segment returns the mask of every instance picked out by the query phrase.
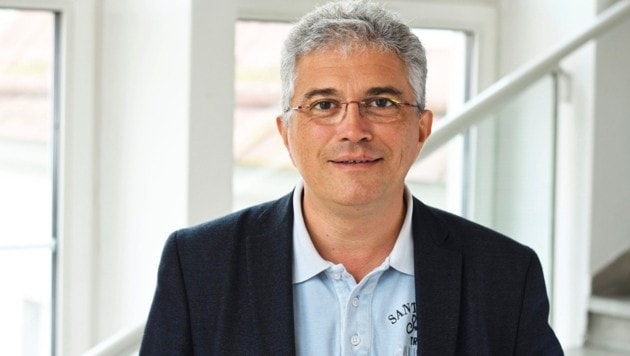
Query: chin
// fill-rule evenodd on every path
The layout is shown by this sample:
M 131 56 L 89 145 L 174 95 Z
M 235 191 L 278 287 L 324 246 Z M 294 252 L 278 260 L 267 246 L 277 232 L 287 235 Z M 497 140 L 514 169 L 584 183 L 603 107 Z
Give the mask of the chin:
M 378 200 L 381 195 L 372 189 L 362 189 L 358 191 L 349 191 L 343 192 L 337 195 L 335 199 L 337 201 L 342 205 L 351 206 L 356 206 L 365 205 L 369 204 Z

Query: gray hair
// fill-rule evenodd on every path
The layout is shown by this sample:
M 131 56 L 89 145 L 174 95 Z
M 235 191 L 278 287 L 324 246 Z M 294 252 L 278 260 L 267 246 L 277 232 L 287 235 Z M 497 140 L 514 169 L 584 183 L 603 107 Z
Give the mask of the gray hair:
M 414 92 L 415 98 L 421 109 L 425 108 L 425 92 L 427 69 L 426 56 L 424 48 L 419 40 L 411 31 L 409 27 L 400 20 L 398 16 L 378 4 L 363 0 L 337 1 L 328 3 L 303 16 L 293 27 L 283 45 L 281 64 L 282 100 L 283 120 L 287 123 L 293 111 L 288 109 L 294 92 L 297 59 L 301 56 L 315 50 L 338 48 L 344 52 L 354 49 L 364 49 L 370 47 L 374 47 L 397 54 L 406 66 L 409 77 L 409 83 Z

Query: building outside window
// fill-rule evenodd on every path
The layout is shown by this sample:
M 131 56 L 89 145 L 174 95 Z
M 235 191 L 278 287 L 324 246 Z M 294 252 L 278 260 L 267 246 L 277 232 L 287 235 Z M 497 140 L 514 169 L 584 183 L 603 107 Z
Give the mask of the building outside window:
M 0 334 L 2 338 L 0 345 L 0 355 L 51 355 L 53 348 L 53 290 L 55 270 L 54 202 L 55 121 L 54 114 L 55 14 L 51 12 L 0 9 L 0 284 L 2 288 L 0 295 Z

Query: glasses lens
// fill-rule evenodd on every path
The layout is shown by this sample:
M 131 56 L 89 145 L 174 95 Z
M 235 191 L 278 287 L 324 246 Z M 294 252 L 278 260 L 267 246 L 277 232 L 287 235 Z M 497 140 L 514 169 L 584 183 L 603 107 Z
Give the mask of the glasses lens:
M 307 114 L 312 118 L 328 121 L 332 121 L 336 120 L 336 118 L 341 116 L 341 112 L 343 104 L 338 101 L 330 99 L 322 99 L 314 102 L 307 106 Z
M 402 104 L 393 99 L 382 97 L 377 97 L 362 101 L 356 101 L 342 102 L 332 99 L 322 99 L 314 101 L 308 105 L 299 107 L 301 112 L 311 119 L 317 120 L 323 124 L 331 124 L 338 123 L 342 119 L 350 104 L 357 104 L 361 115 L 371 121 L 376 122 L 390 122 L 399 119 L 402 115 Z

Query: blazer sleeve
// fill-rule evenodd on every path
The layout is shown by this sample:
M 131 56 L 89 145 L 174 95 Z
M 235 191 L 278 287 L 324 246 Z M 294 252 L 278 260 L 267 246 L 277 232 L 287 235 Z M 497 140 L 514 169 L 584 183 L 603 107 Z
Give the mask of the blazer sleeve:
M 166 241 L 158 271 L 157 286 L 145 329 L 140 351 L 140 356 L 159 355 L 193 355 L 191 336 L 189 310 L 177 243 L 177 233 L 173 233 Z
M 561 346 L 555 334 L 548 323 L 549 311 L 549 304 L 541 264 L 536 254 L 532 250 L 530 263 L 527 274 L 524 290 L 521 312 L 518 327 L 518 334 L 515 355 L 564 355 Z

